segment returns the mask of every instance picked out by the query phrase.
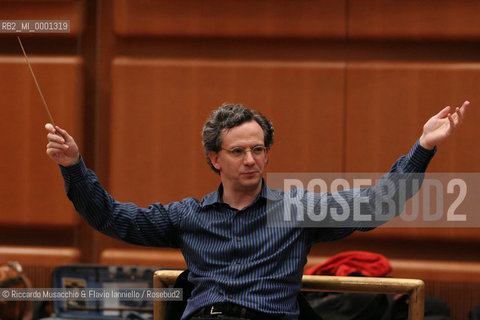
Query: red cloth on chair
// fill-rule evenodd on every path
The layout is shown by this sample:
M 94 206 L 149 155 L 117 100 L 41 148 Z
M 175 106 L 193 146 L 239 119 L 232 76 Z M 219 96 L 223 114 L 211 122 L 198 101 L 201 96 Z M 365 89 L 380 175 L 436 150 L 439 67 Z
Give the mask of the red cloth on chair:
M 360 273 L 366 276 L 386 276 L 392 269 L 390 264 L 387 258 L 380 254 L 362 251 L 348 251 L 335 255 L 322 264 L 309 268 L 303 274 L 310 275 L 318 274 L 323 275 L 347 276 L 352 273 Z

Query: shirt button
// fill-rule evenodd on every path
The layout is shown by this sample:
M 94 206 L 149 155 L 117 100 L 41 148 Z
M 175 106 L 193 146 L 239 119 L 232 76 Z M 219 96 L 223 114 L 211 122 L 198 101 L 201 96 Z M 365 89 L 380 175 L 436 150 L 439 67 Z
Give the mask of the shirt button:
M 242 263 L 240 261 L 236 261 L 237 265 L 238 264 Z
M 230 299 L 233 298 L 233 295 L 229 294 L 228 296 Z
M 241 241 L 240 237 L 238 237 L 236 238 L 237 242 L 240 242 Z

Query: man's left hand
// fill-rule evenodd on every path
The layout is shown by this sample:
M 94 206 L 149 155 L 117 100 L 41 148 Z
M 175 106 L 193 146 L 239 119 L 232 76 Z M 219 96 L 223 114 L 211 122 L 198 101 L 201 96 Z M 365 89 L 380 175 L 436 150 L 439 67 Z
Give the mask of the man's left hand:
M 423 128 L 423 133 L 419 140 L 420 145 L 426 149 L 431 150 L 438 144 L 442 142 L 452 134 L 454 130 L 460 126 L 463 120 L 466 111 L 470 103 L 469 101 L 465 101 L 459 109 L 458 106 L 453 114 L 450 113 L 450 106 L 446 107 L 437 114 L 430 118 L 425 124 Z

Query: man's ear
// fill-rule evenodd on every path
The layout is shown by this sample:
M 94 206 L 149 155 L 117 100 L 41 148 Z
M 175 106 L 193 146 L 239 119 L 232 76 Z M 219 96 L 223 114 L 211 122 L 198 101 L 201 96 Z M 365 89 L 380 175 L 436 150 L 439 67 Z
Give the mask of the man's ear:
M 215 169 L 220 170 L 221 168 L 221 167 L 218 160 L 218 153 L 213 151 L 210 151 L 208 154 L 210 160 Z
M 267 164 L 268 163 L 269 149 L 266 149 L 265 152 L 265 164 Z

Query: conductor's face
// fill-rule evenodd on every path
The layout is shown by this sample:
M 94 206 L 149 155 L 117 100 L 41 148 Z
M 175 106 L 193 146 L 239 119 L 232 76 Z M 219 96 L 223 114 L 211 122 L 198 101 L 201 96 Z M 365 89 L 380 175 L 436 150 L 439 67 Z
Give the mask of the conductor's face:
M 267 161 L 268 155 L 268 151 L 264 145 L 264 134 L 262 129 L 256 121 L 250 121 L 242 124 L 229 130 L 225 130 L 222 134 L 222 149 L 217 153 L 211 152 L 210 157 L 212 163 L 220 172 L 221 179 L 225 187 L 231 188 L 236 191 L 252 191 L 260 188 L 263 174 Z

